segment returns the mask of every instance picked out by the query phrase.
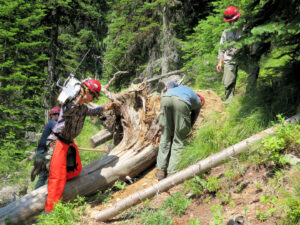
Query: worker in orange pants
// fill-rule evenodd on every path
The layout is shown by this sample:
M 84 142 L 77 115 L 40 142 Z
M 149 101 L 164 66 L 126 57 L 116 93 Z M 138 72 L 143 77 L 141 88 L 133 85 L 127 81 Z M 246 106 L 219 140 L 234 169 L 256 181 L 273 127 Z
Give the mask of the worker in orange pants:
M 67 180 L 75 177 L 80 174 L 82 167 L 77 147 L 73 140 L 73 139 L 79 135 L 83 127 L 86 116 L 97 116 L 102 115 L 103 111 L 112 109 L 114 105 L 112 104 L 102 107 L 91 108 L 86 105 L 91 102 L 96 98 L 97 100 L 101 90 L 101 85 L 99 81 L 92 79 L 83 81 L 80 94 L 77 98 L 61 107 L 61 111 L 57 123 L 48 137 L 48 140 L 54 143 L 53 147 L 54 149 L 50 164 L 50 170 L 48 184 L 48 195 L 46 200 L 45 209 L 49 212 L 53 210 L 56 204 L 61 198 Z

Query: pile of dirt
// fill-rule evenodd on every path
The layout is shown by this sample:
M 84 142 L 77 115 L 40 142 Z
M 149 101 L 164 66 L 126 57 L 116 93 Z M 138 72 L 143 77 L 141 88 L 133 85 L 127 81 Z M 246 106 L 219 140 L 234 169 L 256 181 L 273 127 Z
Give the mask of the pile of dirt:
M 217 94 L 210 90 L 197 90 L 195 91 L 205 98 L 205 102 L 204 106 L 201 109 L 200 113 L 193 127 L 193 129 L 194 131 L 199 129 L 202 125 L 204 120 L 210 115 L 215 112 L 223 112 L 224 108 L 224 104 L 220 97 Z

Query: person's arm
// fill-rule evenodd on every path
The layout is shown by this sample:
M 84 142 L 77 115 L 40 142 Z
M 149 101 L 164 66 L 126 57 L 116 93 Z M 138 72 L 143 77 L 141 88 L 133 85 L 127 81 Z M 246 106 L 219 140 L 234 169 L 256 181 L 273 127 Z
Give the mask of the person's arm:
M 219 72 L 223 71 L 222 70 L 222 66 L 224 59 L 223 58 L 219 58 L 219 61 L 216 67 L 216 70 Z
M 192 128 L 195 123 L 200 112 L 200 106 L 199 109 L 193 110 L 191 112 L 191 126 Z
M 219 60 L 217 65 L 216 68 L 217 71 L 220 72 L 222 71 L 222 66 L 224 59 L 225 50 L 223 50 L 221 49 L 221 45 L 225 42 L 226 36 L 225 30 L 222 34 L 220 41 L 220 45 L 218 54 L 218 58 Z
M 98 116 L 102 115 L 105 110 L 105 107 L 100 106 L 95 108 L 92 108 L 88 106 L 87 116 Z

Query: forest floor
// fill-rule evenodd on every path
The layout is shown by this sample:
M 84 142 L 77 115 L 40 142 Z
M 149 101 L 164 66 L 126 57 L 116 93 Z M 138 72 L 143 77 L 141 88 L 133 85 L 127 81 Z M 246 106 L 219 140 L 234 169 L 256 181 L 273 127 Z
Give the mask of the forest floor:
M 193 199 L 185 211 L 183 215 L 172 218 L 175 225 L 188 224 L 190 220 L 199 218 L 199 224 L 214 224 L 216 221 L 216 213 L 212 209 L 213 206 L 222 205 L 222 212 L 217 219 L 225 221 L 236 218 L 238 216 L 243 216 L 249 223 L 258 225 L 263 224 L 276 224 L 276 221 L 280 215 L 273 215 L 272 218 L 265 221 L 259 220 L 257 216 L 257 210 L 262 211 L 266 211 L 270 206 L 263 204 L 260 200 L 260 196 L 264 193 L 268 192 L 270 188 L 267 184 L 269 173 L 268 168 L 264 167 L 260 168 L 254 165 L 243 168 L 244 173 L 233 182 L 229 184 L 230 188 L 230 196 L 231 201 L 226 203 L 219 197 L 215 194 L 205 193 L 199 197 L 187 192 L 185 184 L 177 185 L 166 192 L 160 193 L 153 198 L 150 203 L 150 207 L 159 208 L 165 200 L 175 193 L 185 193 L 186 197 Z M 93 220 L 93 213 L 96 209 L 100 211 L 113 205 L 119 201 L 138 191 L 145 189 L 158 182 L 155 176 L 156 169 L 152 167 L 142 175 L 132 184 L 127 185 L 124 189 L 113 193 L 110 197 L 110 200 L 104 204 L 87 203 L 86 216 L 81 218 L 81 221 L 77 224 L 87 224 L 91 225 L 102 224 L 108 224 L 112 225 L 119 224 L 142 224 L 141 218 L 135 216 L 132 209 L 129 209 L 122 214 L 107 222 L 100 222 Z M 192 137 L 202 123 L 212 112 L 222 112 L 224 108 L 222 100 L 212 91 L 207 90 L 203 91 L 199 91 L 206 101 L 205 105 L 202 109 L 197 121 L 191 134 Z M 207 175 L 219 178 L 223 178 L 223 182 L 228 182 L 225 178 L 224 174 L 229 170 L 228 165 L 226 164 L 211 169 Z M 144 208 L 143 202 L 133 208 L 137 211 L 142 211 Z
M 278 213 L 264 221 L 257 216 L 257 211 L 266 212 L 271 206 L 260 202 L 260 196 L 261 196 L 274 190 L 268 184 L 268 179 L 271 175 L 271 171 L 266 167 L 248 166 L 250 167 L 243 168 L 245 173 L 235 181 L 230 184 L 231 189 L 230 191 L 231 199 L 230 204 L 225 202 L 219 197 L 214 194 L 209 193 L 205 193 L 199 197 L 186 194 L 186 197 L 193 200 L 185 211 L 183 215 L 173 218 L 175 225 L 182 225 L 189 224 L 190 220 L 198 218 L 201 225 L 212 224 L 216 221 L 215 214 L 212 210 L 213 206 L 220 205 L 222 206 L 222 211 L 219 219 L 221 219 L 226 222 L 239 216 L 243 216 L 250 224 L 261 225 L 274 225 L 282 217 Z M 96 210 L 102 210 L 111 206 L 115 203 L 138 191 L 142 190 L 158 182 L 155 177 L 156 168 L 152 168 L 136 182 L 125 187 L 125 189 L 115 192 L 107 203 L 102 205 L 98 205 L 88 204 L 86 211 L 87 216 L 82 218 L 80 224 L 94 225 L 99 224 L 113 225 L 120 224 L 134 224 L 132 225 L 142 224 L 141 218 L 130 215 L 130 209 L 124 213 L 107 222 L 101 222 L 95 221 L 92 217 L 93 212 Z M 150 203 L 150 207 L 156 208 L 160 208 L 163 202 L 172 195 L 176 193 L 185 193 L 186 191 L 185 184 L 181 184 L 170 189 L 169 191 L 161 193 L 155 196 Z M 214 168 L 209 172 L 208 176 L 221 178 L 224 177 L 225 172 L 229 169 L 227 165 L 223 165 Z M 134 210 L 141 211 L 145 208 L 142 203 L 134 208 L 136 209 Z M 292 169 L 288 172 L 292 175 L 295 171 Z

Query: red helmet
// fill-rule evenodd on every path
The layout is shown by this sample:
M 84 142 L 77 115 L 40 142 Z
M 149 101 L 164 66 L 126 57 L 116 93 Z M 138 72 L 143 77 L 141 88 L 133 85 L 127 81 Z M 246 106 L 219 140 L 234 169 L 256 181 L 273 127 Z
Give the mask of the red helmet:
M 95 93 L 96 98 L 98 99 L 98 97 L 100 93 L 101 89 L 101 85 L 100 82 L 94 79 L 90 79 L 83 82 L 83 84 L 87 86 L 93 93 Z
M 199 97 L 201 106 L 203 106 L 205 104 L 205 100 L 203 96 L 200 95 L 200 94 L 196 92 L 197 96 Z
M 223 20 L 227 22 L 230 21 L 234 21 L 239 18 L 239 17 L 241 13 L 241 11 L 240 11 L 236 8 L 233 6 L 229 6 L 225 11 Z
M 50 115 L 57 114 L 61 113 L 60 112 L 60 107 L 56 106 L 54 107 L 50 110 Z

